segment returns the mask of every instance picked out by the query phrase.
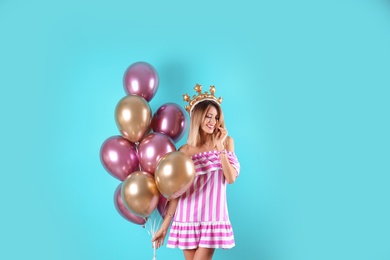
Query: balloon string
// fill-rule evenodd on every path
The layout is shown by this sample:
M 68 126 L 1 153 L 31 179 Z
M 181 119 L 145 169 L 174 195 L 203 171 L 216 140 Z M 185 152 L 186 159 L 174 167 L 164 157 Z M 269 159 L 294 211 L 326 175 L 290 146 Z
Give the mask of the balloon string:
M 155 234 L 160 227 L 162 223 L 162 219 L 157 211 L 158 210 L 154 210 L 151 215 L 147 218 L 146 225 L 148 234 L 153 238 Z M 156 260 L 156 249 L 155 245 L 156 245 L 154 240 L 153 245 L 154 251 L 152 260 Z M 157 220 L 158 217 L 158 222 Z
M 156 260 L 156 248 L 154 245 L 154 254 L 152 260 Z M 155 243 L 155 242 L 154 241 L 154 243 Z

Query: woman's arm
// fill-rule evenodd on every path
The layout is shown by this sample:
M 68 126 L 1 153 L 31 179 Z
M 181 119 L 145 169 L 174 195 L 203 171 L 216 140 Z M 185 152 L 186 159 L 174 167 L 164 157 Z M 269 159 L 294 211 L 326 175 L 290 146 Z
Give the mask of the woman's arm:
M 220 157 L 222 168 L 223 173 L 228 183 L 230 184 L 234 183 L 235 180 L 237 176 L 237 172 L 236 170 L 229 161 L 228 158 L 227 151 L 234 152 L 234 142 L 233 138 L 228 136 L 228 133 L 226 129 L 222 127 L 219 127 L 219 132 L 216 137 L 215 142 L 216 147 L 220 152 Z
M 170 200 L 169 203 L 166 215 L 165 214 L 164 220 L 160 228 L 156 233 L 152 239 L 153 247 L 154 245 L 157 249 L 158 248 L 164 244 L 165 237 L 177 208 L 179 198 L 177 198 Z M 180 149 L 178 150 L 188 155 L 188 145 L 183 145 L 183 146 L 179 148 Z
M 229 161 L 228 158 L 227 151 L 234 152 L 234 139 L 228 136 L 226 139 L 225 143 L 226 147 L 221 148 L 223 149 L 218 149 L 222 147 L 217 148 L 220 152 L 220 157 L 222 168 L 223 173 L 228 183 L 231 184 L 235 182 L 237 175 L 237 171 L 232 165 Z
M 166 235 L 172 220 L 177 207 L 178 202 L 178 198 L 169 201 L 169 203 L 166 215 L 165 214 L 164 220 L 160 228 L 155 234 L 151 241 L 152 241 L 154 247 L 157 249 L 164 244 L 165 237 Z

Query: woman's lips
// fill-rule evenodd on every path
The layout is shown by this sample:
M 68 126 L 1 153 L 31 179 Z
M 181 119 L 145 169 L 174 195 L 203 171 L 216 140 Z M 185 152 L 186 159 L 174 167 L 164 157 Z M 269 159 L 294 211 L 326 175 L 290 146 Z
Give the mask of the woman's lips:
M 214 130 L 215 126 L 216 125 L 206 125 L 210 130 Z

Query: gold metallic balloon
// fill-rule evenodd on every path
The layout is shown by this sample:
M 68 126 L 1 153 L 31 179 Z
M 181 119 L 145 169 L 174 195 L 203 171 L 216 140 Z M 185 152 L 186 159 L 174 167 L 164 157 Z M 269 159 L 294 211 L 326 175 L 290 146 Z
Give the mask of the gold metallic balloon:
M 175 151 L 165 154 L 160 160 L 157 165 L 156 170 L 154 175 L 156 184 L 161 194 L 168 199 L 176 198 L 182 195 L 192 184 L 195 178 L 195 167 L 192 159 L 187 156 L 183 153 L 179 151 Z
M 148 217 L 154 210 L 158 204 L 160 194 L 155 183 L 154 179 L 152 175 L 146 172 L 141 171 L 137 171 L 132 173 L 126 178 L 122 184 L 122 199 L 127 208 L 135 214 L 142 217 Z
M 152 118 L 152 112 L 148 102 L 143 98 L 139 96 L 135 95 L 128 95 L 121 99 L 118 103 L 115 110 L 115 117 L 117 125 L 120 131 L 124 137 L 134 143 L 139 142 L 143 137 L 150 129 L 151 122 Z

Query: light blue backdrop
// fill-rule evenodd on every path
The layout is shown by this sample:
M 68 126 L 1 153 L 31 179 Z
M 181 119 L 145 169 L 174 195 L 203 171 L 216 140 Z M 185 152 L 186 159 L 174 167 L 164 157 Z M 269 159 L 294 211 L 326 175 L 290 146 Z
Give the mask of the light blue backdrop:
M 192 90 L 195 83 L 217 86 L 217 95 L 223 96 L 229 134 L 235 138 L 236 151 L 242 166 L 241 175 L 235 184 L 228 187 L 229 207 L 237 244 L 233 250 L 217 250 L 214 259 L 305 260 L 390 259 L 390 162 L 389 114 L 390 58 L 390 4 L 380 0 L 296 1 L 125 1 L 20 1 L 1 0 L 0 5 L 0 69 L 1 103 L 0 259 L 83 259 L 151 259 L 153 251 L 146 230 L 123 219 L 113 207 L 113 193 L 119 182 L 108 174 L 100 164 L 99 149 L 106 138 L 119 134 L 114 118 L 114 110 L 117 103 L 125 94 L 122 84 L 123 72 L 135 61 L 147 61 L 157 69 L 161 80 L 158 92 L 150 103 L 153 111 L 166 102 L 174 102 L 183 106 L 181 95 Z M 158 250 L 157 259 L 182 259 L 182 251 L 165 248 Z

